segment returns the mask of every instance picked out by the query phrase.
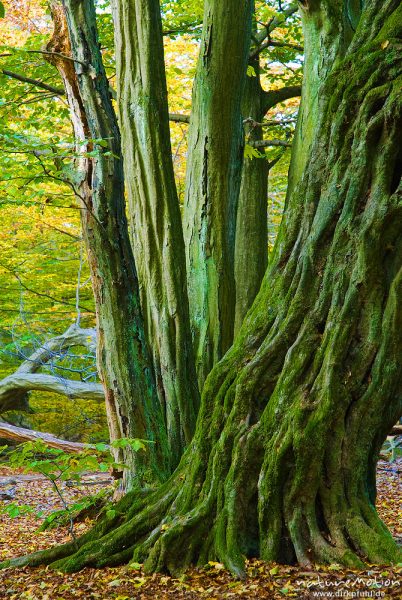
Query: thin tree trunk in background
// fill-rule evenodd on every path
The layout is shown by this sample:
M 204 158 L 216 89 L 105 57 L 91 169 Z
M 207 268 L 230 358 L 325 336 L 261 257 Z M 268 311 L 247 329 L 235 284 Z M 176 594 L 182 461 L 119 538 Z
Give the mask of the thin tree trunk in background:
M 261 285 L 268 263 L 268 232 L 267 213 L 269 164 L 263 148 L 259 152 L 264 155 L 260 157 L 244 158 L 237 214 L 235 250 L 235 274 L 236 296 L 235 319 L 234 334 L 237 335 L 246 314 L 251 307 Z M 258 58 L 254 58 L 249 63 L 254 69 L 257 77 L 247 77 L 242 106 L 244 120 L 250 118 L 257 123 L 261 123 L 268 111 L 278 104 L 288 99 L 301 95 L 301 86 L 290 86 L 268 91 L 263 90 L 260 83 Z M 245 127 L 249 142 L 263 139 L 263 127 L 245 123 Z
M 261 157 L 244 158 L 241 179 L 241 184 L 237 212 L 235 247 L 235 282 L 236 296 L 234 334 L 238 332 L 245 316 L 259 290 L 268 262 L 268 234 L 267 211 L 268 173 L 268 162 L 263 149 Z M 259 61 L 258 57 L 248 63 L 254 70 L 255 76 L 247 76 L 242 104 L 242 114 L 244 119 L 252 118 L 254 122 L 260 123 L 265 115 L 263 91 L 260 84 Z M 263 127 L 245 124 L 245 130 L 248 141 L 259 140 L 263 139 Z
M 161 18 L 159 0 L 114 0 L 113 5 L 115 32 L 118 101 L 125 169 L 134 253 L 139 276 L 142 304 L 147 337 L 151 349 L 159 397 L 165 415 L 172 465 L 176 466 L 185 447 L 192 439 L 199 403 L 199 397 L 190 329 L 183 234 L 179 204 L 175 184 L 171 151 Z
M 268 230 L 267 213 L 269 164 L 265 155 L 265 150 L 261 147 L 260 152 L 263 156 L 244 159 L 242 170 L 240 191 L 237 212 L 235 247 L 235 311 L 234 336 L 236 336 L 247 312 L 251 307 L 261 285 L 268 263 Z M 253 69 L 254 73 L 246 79 L 242 104 L 243 119 L 251 118 L 255 123 L 261 123 L 269 110 L 281 102 L 301 94 L 301 86 L 289 86 L 264 92 L 261 85 L 260 77 L 259 48 L 275 29 L 283 25 L 283 20 L 291 16 L 298 9 L 295 4 L 289 6 L 279 17 L 275 18 L 258 32 L 255 23 L 252 39 L 256 47 L 250 52 L 249 64 Z M 245 132 L 249 143 L 264 139 L 263 127 L 250 123 L 245 123 Z
M 228 349 L 233 341 L 235 306 L 234 252 L 235 242 L 236 216 L 243 158 L 243 136 L 241 106 L 250 41 L 252 4 L 251 0 L 218 2 L 213 0 L 206 0 L 204 10 L 204 25 L 201 48 L 193 90 L 192 111 L 190 120 L 184 215 L 184 232 L 186 248 L 187 274 L 191 324 L 198 380 L 201 387 L 212 367 Z
M 127 487 L 142 480 L 166 477 L 169 471 L 169 456 L 163 418 L 156 392 L 151 361 L 147 348 L 140 305 L 138 281 L 128 234 L 128 227 L 125 213 L 124 184 L 119 131 L 111 102 L 108 81 L 104 71 L 98 42 L 94 6 L 91 0 L 65 0 L 63 5 L 53 1 L 52 12 L 55 26 L 54 35 L 48 46 L 48 50 L 73 57 L 76 62 L 54 55 L 52 60 L 63 78 L 80 159 L 77 163 L 74 189 L 81 203 L 82 224 L 95 299 L 97 320 L 97 354 L 99 374 L 105 389 L 106 408 L 111 439 L 126 437 L 136 437 L 153 441 L 144 453 L 133 453 L 124 449 L 122 459 L 131 467 L 125 471 Z M 107 146 L 97 144 L 95 140 L 104 140 Z M 89 151 L 96 152 L 96 156 L 88 156 Z

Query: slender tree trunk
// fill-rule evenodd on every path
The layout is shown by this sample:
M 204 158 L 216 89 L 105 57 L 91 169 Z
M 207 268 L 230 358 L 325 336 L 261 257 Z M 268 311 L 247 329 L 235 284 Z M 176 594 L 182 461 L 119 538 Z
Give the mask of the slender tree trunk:
M 95 298 L 98 336 L 97 355 L 99 373 L 104 386 L 108 421 L 111 438 L 136 437 L 153 441 L 146 453 L 133 453 L 124 450 L 123 460 L 132 467 L 127 470 L 127 486 L 143 479 L 164 478 L 169 471 L 169 456 L 163 419 L 156 392 L 151 363 L 145 339 L 137 276 L 129 239 L 127 222 L 125 214 L 124 185 L 119 132 L 111 101 L 108 83 L 103 66 L 97 36 L 94 5 L 90 0 L 65 0 L 62 5 L 54 1 L 52 8 L 55 30 L 47 50 L 57 53 L 51 58 L 62 76 L 65 87 L 80 158 L 77 162 L 73 186 L 82 207 L 82 224 Z M 100 145 L 96 140 L 105 140 Z M 60 54 L 72 58 L 64 59 Z
M 235 274 L 236 296 L 234 335 L 237 335 L 246 314 L 258 293 L 267 267 L 268 259 L 268 233 L 267 212 L 268 178 L 270 166 L 263 148 L 259 152 L 264 156 L 245 159 L 243 163 L 240 192 L 237 213 L 235 249 Z M 251 118 L 256 123 L 261 123 L 268 110 L 288 99 L 301 95 L 301 86 L 288 86 L 276 90 L 264 91 L 260 83 L 258 58 L 253 58 L 249 63 L 254 69 L 256 77 L 247 77 L 242 107 L 244 120 Z M 252 123 L 245 125 L 247 138 L 251 142 L 263 139 L 263 128 Z
M 235 302 L 234 258 L 236 217 L 243 153 L 243 134 L 241 112 L 241 105 L 250 41 L 252 4 L 251 0 L 220 2 L 213 0 L 207 0 L 205 4 L 203 37 L 194 86 L 190 124 L 184 216 L 184 226 L 191 325 L 194 343 L 198 380 L 201 387 L 212 367 L 228 349 L 233 341 Z
M 245 316 L 252 304 L 260 288 L 263 277 L 267 267 L 268 257 L 268 233 L 267 210 L 268 174 L 268 162 L 263 149 L 262 156 L 244 159 L 241 177 L 241 182 L 237 212 L 234 267 L 235 271 L 235 312 L 234 335 L 238 332 Z M 264 94 L 260 83 L 259 62 L 258 57 L 249 61 L 249 65 L 253 67 L 255 76 L 247 76 L 242 104 L 242 114 L 244 119 L 251 118 L 255 123 L 260 123 L 265 115 L 264 108 Z M 261 126 L 245 124 L 245 133 L 249 141 L 263 139 L 263 131 Z
M 242 168 L 240 190 L 237 210 L 234 267 L 235 275 L 235 310 L 234 335 L 236 336 L 247 312 L 250 308 L 260 288 L 268 264 L 268 238 L 267 205 L 269 164 L 263 148 L 259 151 L 262 156 L 244 159 Z M 295 96 L 300 96 L 302 89 L 298 86 L 288 86 L 276 90 L 264 91 L 261 85 L 259 53 L 253 50 L 250 55 L 248 65 L 253 68 L 253 75 L 246 78 L 242 102 L 242 114 L 245 121 L 245 134 L 250 143 L 264 138 L 263 128 L 255 123 L 261 123 L 266 113 L 277 104 Z M 283 23 L 275 19 L 260 32 L 253 31 L 253 41 L 261 44 L 264 40 L 263 36 L 269 35 Z M 296 11 L 295 6 L 290 6 L 284 13 L 284 19 Z M 247 124 L 247 118 L 252 120 Z
M 192 562 L 221 561 L 236 574 L 244 576 L 244 556 L 305 564 L 336 562 L 350 566 L 401 562 L 402 554 L 375 510 L 375 468 L 382 442 L 402 412 L 402 236 L 400 128 L 402 124 L 401 7 L 399 0 L 367 0 L 355 33 L 344 19 L 343 2 L 318 2 L 303 8 L 306 46 L 314 56 L 318 41 L 322 54 L 303 96 L 302 118 L 308 114 L 308 103 L 317 116 L 314 129 L 298 135 L 295 153 L 304 153 L 304 142 L 309 146 L 302 173 L 298 174 L 299 156 L 295 156 L 285 218 L 264 283 L 232 347 L 206 380 L 194 441 L 171 479 L 144 499 L 129 495 L 119 507 L 124 516 L 106 520 L 78 541 L 79 551 L 71 544 L 6 563 L 14 565 L 52 563 L 57 568 L 72 571 L 87 565 L 117 564 L 132 559 L 145 562 L 146 570 L 180 571 Z M 306 69 L 313 57 L 307 54 Z
M 172 462 L 176 467 L 184 448 L 192 438 L 199 405 L 199 396 L 190 331 L 184 246 L 181 218 L 174 177 L 171 149 L 160 8 L 158 0 L 113 0 L 114 11 L 118 99 L 128 197 L 134 252 L 140 280 L 141 298 L 148 342 L 151 348 L 159 397 L 165 417 Z

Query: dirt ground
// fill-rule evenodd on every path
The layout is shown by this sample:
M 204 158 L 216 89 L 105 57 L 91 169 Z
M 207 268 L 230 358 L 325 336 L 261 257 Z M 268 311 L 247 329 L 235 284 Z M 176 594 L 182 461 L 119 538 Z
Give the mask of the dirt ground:
M 71 600 L 78 597 L 87 600 L 156 600 L 160 599 L 191 600 L 200 598 L 205 600 L 247 598 L 259 599 L 308 598 L 402 598 L 402 564 L 395 567 L 374 567 L 361 571 L 343 569 L 335 565 L 310 570 L 253 560 L 248 562 L 248 579 L 244 581 L 234 580 L 220 563 L 209 563 L 204 569 L 192 569 L 179 579 L 161 575 L 145 576 L 140 565 L 99 570 L 85 569 L 78 574 L 67 575 L 45 568 L 6 569 L 0 572 L 0 600 Z M 0 560 L 20 555 L 69 540 L 69 532 L 67 527 L 37 532 L 42 520 L 34 514 L 29 514 L 12 519 L 7 514 L 0 514 Z M 13 496 L 13 502 L 29 505 L 46 513 L 61 507 L 61 503 L 50 483 L 36 475 L 22 475 L 5 468 L 0 468 L 0 497 L 4 492 Z M 402 458 L 391 464 L 381 460 L 378 469 L 378 511 L 393 534 L 402 543 Z M 92 493 L 109 484 L 104 474 L 94 474 L 87 477 L 89 484 L 76 489 L 65 487 L 63 493 L 70 502 L 83 494 Z M 75 524 L 75 531 L 78 536 L 90 526 L 88 522 Z M 11 500 L 1 500 L 3 506 Z

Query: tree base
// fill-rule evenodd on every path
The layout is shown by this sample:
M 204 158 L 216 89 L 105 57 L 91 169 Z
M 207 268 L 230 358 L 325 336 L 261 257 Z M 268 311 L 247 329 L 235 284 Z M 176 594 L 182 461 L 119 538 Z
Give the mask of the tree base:
M 265 560 L 286 563 L 298 562 L 305 566 L 336 563 L 352 568 L 363 568 L 370 564 L 391 565 L 402 561 L 402 552 L 370 504 L 360 502 L 360 511 L 350 508 L 348 512 L 335 515 L 331 525 L 332 533 L 322 531 L 316 526 L 323 514 L 318 515 L 315 506 L 306 511 L 295 503 L 289 516 L 282 515 L 288 527 L 276 548 L 270 543 L 275 538 L 270 531 L 263 533 L 255 522 L 253 531 L 251 519 L 245 519 L 246 514 L 239 515 L 236 506 L 240 497 L 244 500 L 243 489 L 237 489 L 225 499 L 223 488 L 209 485 L 207 494 L 202 493 L 192 507 L 188 503 L 193 501 L 194 479 L 184 478 L 181 471 L 156 492 L 131 492 L 116 504 L 114 517 L 105 517 L 88 532 L 73 542 L 3 562 L 0 568 L 47 565 L 69 574 L 85 567 L 98 568 L 136 562 L 144 563 L 145 572 L 164 572 L 178 577 L 192 564 L 203 566 L 210 561 L 219 561 L 238 578 L 245 578 L 245 559 L 258 556 Z M 251 504 L 246 513 L 251 517 Z M 338 527 L 338 535 L 333 535 Z

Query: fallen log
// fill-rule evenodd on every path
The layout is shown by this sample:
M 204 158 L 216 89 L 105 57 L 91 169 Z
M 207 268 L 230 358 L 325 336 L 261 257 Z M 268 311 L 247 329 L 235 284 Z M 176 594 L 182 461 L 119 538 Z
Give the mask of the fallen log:
M 60 394 L 70 398 L 92 399 L 100 401 L 104 399 L 104 391 L 102 385 L 98 383 L 79 381 L 57 377 L 45 373 L 41 374 L 37 372 L 49 362 L 52 358 L 61 354 L 69 348 L 76 346 L 86 347 L 91 353 L 95 353 L 96 345 L 96 334 L 95 329 L 85 329 L 72 325 L 61 335 L 46 341 L 21 363 L 15 372 L 0 381 L 0 413 L 12 410 L 28 410 L 28 393 L 35 390 Z
M 51 434 L 27 429 L 8 424 L 9 423 L 0 422 L 0 438 L 3 438 L 19 442 L 42 440 L 50 447 L 60 449 L 66 452 L 79 452 L 90 447 L 92 445 L 69 441 L 58 438 Z
M 25 393 L 36 390 L 55 393 L 66 396 L 71 399 L 77 398 L 86 399 L 91 399 L 100 401 L 104 399 L 104 392 L 103 387 L 100 383 L 85 382 L 68 379 L 63 379 L 52 375 L 33 373 L 21 373 L 17 372 L 0 380 L 0 405 L 3 411 L 7 401 L 12 402 L 12 399 L 19 393 Z M 14 408 L 12 403 L 10 408 Z

